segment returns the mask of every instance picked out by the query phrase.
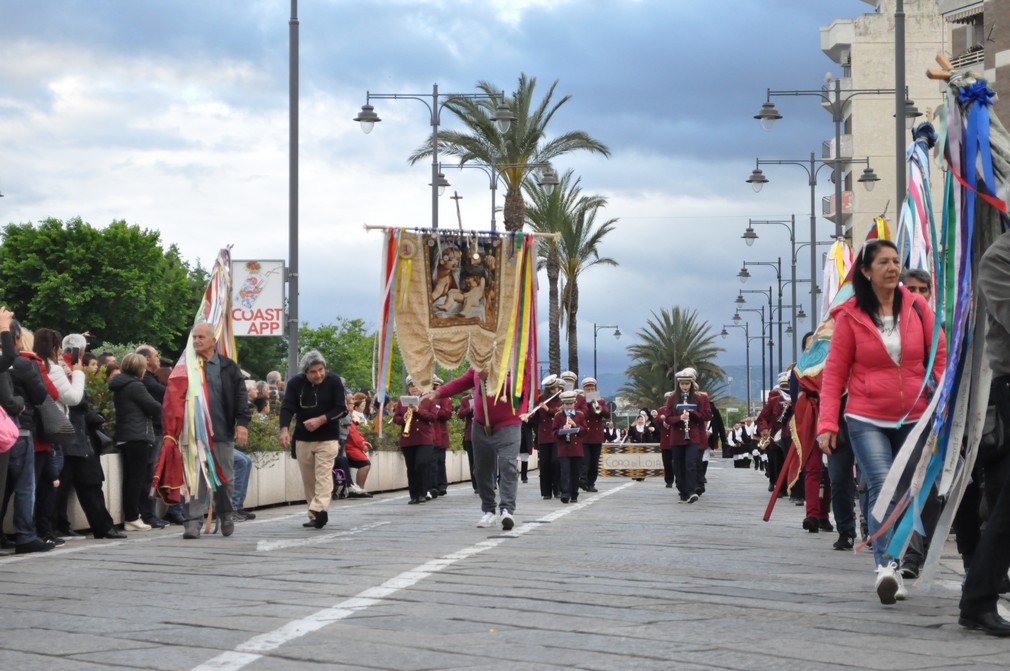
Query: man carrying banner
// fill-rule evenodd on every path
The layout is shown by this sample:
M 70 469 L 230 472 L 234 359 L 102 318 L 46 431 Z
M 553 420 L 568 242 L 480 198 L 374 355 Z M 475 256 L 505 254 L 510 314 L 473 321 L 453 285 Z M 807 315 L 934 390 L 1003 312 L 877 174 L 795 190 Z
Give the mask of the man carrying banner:
M 520 419 L 507 398 L 497 397 L 486 389 L 487 371 L 478 371 L 471 367 L 459 377 L 442 385 L 425 396 L 433 400 L 449 398 L 471 389 L 475 390 L 472 435 L 475 475 L 480 496 L 483 515 L 477 526 L 482 528 L 494 526 L 499 517 L 496 513 L 495 477 L 500 477 L 498 484 L 500 519 L 504 531 L 513 529 L 518 479 L 517 463 L 520 445 Z
M 189 448 L 189 441 L 199 441 L 199 451 L 207 450 L 199 459 L 205 469 L 195 475 L 195 483 L 190 479 L 185 508 L 184 539 L 200 538 L 200 528 L 210 496 L 207 478 L 214 478 L 212 509 L 219 519 L 222 535 L 229 536 L 233 533 L 232 504 L 235 445 L 244 446 L 248 439 L 248 425 L 251 418 L 245 384 L 237 363 L 217 351 L 217 341 L 211 324 L 204 322 L 196 325 L 191 332 L 192 347 L 197 359 L 193 366 L 185 365 L 177 366 L 170 377 L 164 400 L 163 423 L 165 438 L 163 450 L 172 442 L 178 448 Z M 201 379 L 206 390 L 205 422 L 196 419 L 184 433 L 184 417 L 191 384 L 200 384 Z M 209 436 L 203 433 L 208 428 Z

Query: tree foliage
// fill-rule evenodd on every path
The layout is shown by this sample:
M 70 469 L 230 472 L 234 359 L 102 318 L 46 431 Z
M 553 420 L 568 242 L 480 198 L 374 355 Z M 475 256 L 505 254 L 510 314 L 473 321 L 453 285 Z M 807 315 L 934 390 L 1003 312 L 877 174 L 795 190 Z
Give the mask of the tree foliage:
M 206 271 L 192 269 L 182 260 L 176 247 L 162 248 L 160 233 L 116 220 L 104 229 L 98 229 L 76 217 L 66 222 L 50 218 L 35 225 L 30 223 L 10 224 L 3 228 L 3 243 L 0 247 L 0 298 L 29 328 L 50 327 L 65 333 L 89 331 L 101 340 L 117 342 L 144 342 L 167 351 L 178 350 L 180 337 L 184 340 L 199 304 L 199 296 L 206 284 Z
M 628 351 L 635 363 L 627 370 L 628 382 L 619 390 L 636 406 L 656 407 L 663 404 L 665 391 L 674 390 L 675 372 L 687 367 L 696 368 L 699 387 L 708 393 L 713 402 L 717 401 L 724 388 L 725 373 L 714 361 L 724 349 L 716 345 L 716 335 L 707 322 L 700 321 L 696 311 L 674 307 L 670 310 L 662 309 L 659 314 L 654 311 L 644 327 L 636 333 L 640 342 L 628 346 Z

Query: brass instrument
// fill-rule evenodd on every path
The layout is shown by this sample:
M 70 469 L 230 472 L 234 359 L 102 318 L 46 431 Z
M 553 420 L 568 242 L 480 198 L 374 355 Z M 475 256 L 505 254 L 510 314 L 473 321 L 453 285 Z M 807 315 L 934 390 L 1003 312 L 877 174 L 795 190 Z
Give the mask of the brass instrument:
M 414 413 L 414 406 L 408 406 L 404 414 L 405 421 L 403 430 L 401 435 L 405 436 L 409 435 L 411 428 L 412 421 Z
M 765 451 L 768 446 L 772 441 L 771 434 L 768 435 L 761 438 L 757 445 L 757 449 L 761 451 Z
M 690 422 L 689 414 L 686 409 L 682 414 L 682 419 L 684 422 L 684 438 L 688 441 L 690 438 L 690 431 L 689 420 Z M 688 403 L 689 394 L 682 391 L 682 404 L 687 405 Z

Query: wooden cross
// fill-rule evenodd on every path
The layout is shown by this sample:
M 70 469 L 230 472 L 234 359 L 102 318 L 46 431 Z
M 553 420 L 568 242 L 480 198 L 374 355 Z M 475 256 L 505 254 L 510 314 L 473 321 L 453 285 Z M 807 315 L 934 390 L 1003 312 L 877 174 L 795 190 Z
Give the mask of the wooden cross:
M 457 214 L 458 223 L 460 231 L 463 231 L 459 201 L 463 198 L 457 193 L 459 192 L 454 191 L 454 195 L 449 197 L 455 201 Z

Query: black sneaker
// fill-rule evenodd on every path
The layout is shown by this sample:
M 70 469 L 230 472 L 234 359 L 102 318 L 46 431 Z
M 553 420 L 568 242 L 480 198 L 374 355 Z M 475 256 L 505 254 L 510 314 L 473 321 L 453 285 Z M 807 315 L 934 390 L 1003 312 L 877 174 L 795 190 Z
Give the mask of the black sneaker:
M 64 539 L 58 537 L 53 533 L 51 532 L 42 537 L 43 542 L 52 545 L 52 547 L 56 548 L 64 546 L 66 542 Z
M 232 513 L 233 521 L 240 522 L 253 520 L 257 517 L 254 513 L 243 510 L 237 510 Z
M 68 529 L 69 530 L 61 530 L 56 532 L 55 535 L 66 540 L 82 539 L 86 537 L 72 530 Z
M 15 545 L 15 554 L 23 554 L 49 551 L 53 549 L 54 545 L 47 543 L 41 539 L 37 538 L 29 542 Z
M 833 545 L 833 549 L 841 551 L 852 550 L 854 546 L 854 537 L 842 531 L 839 535 L 838 540 Z
M 902 562 L 900 570 L 902 578 L 915 579 L 919 577 L 920 567 L 918 562 L 907 558 Z

